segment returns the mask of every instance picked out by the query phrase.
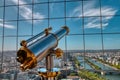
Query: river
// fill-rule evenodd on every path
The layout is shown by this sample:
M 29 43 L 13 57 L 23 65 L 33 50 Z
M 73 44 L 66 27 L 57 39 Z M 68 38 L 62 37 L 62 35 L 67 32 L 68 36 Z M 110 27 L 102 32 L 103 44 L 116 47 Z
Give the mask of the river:
M 94 63 L 94 64 L 99 66 L 99 68 L 100 66 L 102 70 L 114 70 L 114 69 L 99 62 L 95 60 L 92 59 L 88 60 Z M 102 76 L 105 77 L 109 80 L 120 80 L 120 75 L 114 74 L 109 74 Z M 82 67 L 84 67 L 86 69 L 92 69 L 89 64 L 88 65 L 85 61 L 84 63 L 84 57 L 78 57 L 78 59 L 80 62 Z

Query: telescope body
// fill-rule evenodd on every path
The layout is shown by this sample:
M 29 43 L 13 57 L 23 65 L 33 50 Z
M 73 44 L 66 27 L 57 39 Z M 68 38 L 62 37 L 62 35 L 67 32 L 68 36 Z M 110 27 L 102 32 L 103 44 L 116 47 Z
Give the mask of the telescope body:
M 51 50 L 57 47 L 58 43 L 58 42 L 61 38 L 67 34 L 68 34 L 69 30 L 68 27 L 65 26 L 63 27 L 59 30 L 54 33 L 50 33 L 45 36 L 40 37 L 42 38 L 39 37 L 45 33 L 43 32 L 39 33 L 38 35 L 34 36 L 31 38 L 27 40 L 23 40 L 21 43 L 21 48 L 18 50 L 17 55 L 17 61 L 21 63 L 20 67 L 22 71 L 23 70 L 30 69 L 35 67 L 37 64 L 39 62 L 48 55 L 49 55 Z M 50 30 L 49 28 L 48 30 Z

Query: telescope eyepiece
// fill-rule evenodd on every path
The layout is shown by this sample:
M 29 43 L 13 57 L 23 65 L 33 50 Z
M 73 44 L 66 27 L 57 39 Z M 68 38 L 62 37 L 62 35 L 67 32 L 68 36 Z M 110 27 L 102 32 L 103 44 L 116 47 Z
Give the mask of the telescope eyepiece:
M 19 50 L 17 53 L 17 57 L 16 60 L 22 64 L 23 62 L 24 64 L 24 62 L 27 57 L 27 53 L 23 50 Z

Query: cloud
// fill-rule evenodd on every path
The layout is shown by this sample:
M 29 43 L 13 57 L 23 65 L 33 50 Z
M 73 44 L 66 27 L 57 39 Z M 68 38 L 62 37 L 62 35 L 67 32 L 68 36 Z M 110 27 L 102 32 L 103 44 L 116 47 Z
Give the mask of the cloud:
M 30 8 L 25 5 L 21 5 L 23 6 L 19 6 L 19 14 L 25 19 L 32 19 L 32 13 L 35 19 L 38 18 L 43 19 L 44 17 L 44 15 L 40 14 L 42 13 L 36 12 L 33 13 L 31 8 Z M 19 4 L 27 4 L 25 1 L 21 0 L 19 0 Z M 10 0 L 17 5 L 18 4 L 18 0 Z M 35 22 L 36 22 L 36 21 L 35 20 Z
M 0 19 L 0 27 L 3 27 L 7 28 L 10 29 L 15 29 L 15 26 L 14 25 L 10 25 L 6 23 L 5 22 L 4 26 L 3 25 L 3 19 Z
M 102 17 L 103 22 L 102 20 L 103 23 L 102 24 L 103 29 L 110 24 L 108 23 L 110 19 L 112 19 L 116 13 L 117 11 L 117 10 L 109 6 L 103 6 L 102 8 L 101 6 L 101 10 L 102 16 L 111 15 L 108 17 Z M 86 16 L 100 16 L 100 8 L 99 7 L 96 7 L 96 2 L 94 1 L 90 2 L 92 1 L 89 2 L 89 0 L 86 4 L 85 2 L 83 9 L 84 7 L 84 13 L 83 11 L 84 14 L 83 15 Z M 101 28 L 100 25 L 100 19 L 101 18 L 97 17 L 92 18 L 94 17 L 92 17 L 86 18 L 89 20 L 86 20 L 85 25 L 84 27 L 87 28 L 99 28 L 97 29 Z M 77 7 L 76 7 L 70 15 L 71 16 L 76 16 L 74 15 L 81 17 L 82 17 L 82 12 L 82 8 L 83 7 L 79 6 Z
M 98 29 L 101 28 L 100 19 L 100 17 L 97 18 L 97 17 L 93 18 L 87 18 L 87 22 L 85 18 L 85 24 L 84 28 L 94 28 Z M 108 24 L 107 20 L 106 22 L 103 22 L 102 24 L 103 30 Z
M 53 10 L 56 4 L 54 3 L 50 3 L 50 6 L 49 7 L 51 12 L 53 12 Z M 52 0 L 52 2 L 56 1 L 58 0 Z
M 51 3 L 50 6 L 50 11 L 52 12 L 55 5 L 55 3 Z M 54 0 L 54 1 L 55 1 L 56 0 Z

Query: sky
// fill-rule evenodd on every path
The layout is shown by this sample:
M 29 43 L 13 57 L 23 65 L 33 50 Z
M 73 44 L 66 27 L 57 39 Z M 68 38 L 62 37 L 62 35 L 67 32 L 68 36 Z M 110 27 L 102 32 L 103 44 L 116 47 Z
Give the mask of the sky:
M 119 46 L 120 40 L 120 34 L 116 34 L 116 33 L 120 33 L 120 15 L 120 0 L 101 0 L 101 6 L 99 0 L 91 0 L 83 1 L 71 1 L 67 0 L 66 4 L 63 2 L 58 3 L 58 1 L 64 1 L 62 0 L 49 0 L 50 2 L 49 6 L 46 0 L 34 0 L 34 6 L 30 5 L 27 5 L 32 3 L 32 0 L 19 0 L 19 4 L 20 6 L 18 8 L 18 0 L 5 0 L 5 12 L 3 6 L 4 0 L 0 0 L 0 50 L 2 50 L 2 44 L 4 44 L 4 50 L 15 50 L 17 44 L 19 45 L 20 40 L 30 38 L 33 33 L 33 35 L 37 34 L 42 31 L 49 26 L 53 27 L 53 31 L 51 32 L 54 32 L 60 28 L 62 26 L 66 24 L 69 27 L 70 31 L 69 35 L 60 40 L 60 44 L 57 46 L 63 49 L 74 50 L 83 50 L 85 46 L 86 51 L 88 49 L 97 49 L 99 50 L 104 48 L 105 49 L 120 49 L 120 44 Z M 4 38 L 4 43 L 2 43 L 3 30 L 3 26 L 4 28 L 4 36 L 10 36 Z M 17 36 L 18 33 L 18 42 L 16 37 Z M 18 20 L 18 24 L 17 26 L 17 21 L 15 20 Z M 67 41 L 67 44 L 65 44 L 65 41 Z M 101 31 L 102 33 L 104 35 L 101 35 Z M 36 4 L 36 3 L 40 3 L 41 4 Z M 67 17 L 66 19 L 63 17 Z M 50 18 L 49 20 L 48 22 L 48 18 Z M 17 29 L 18 27 L 18 31 L 17 33 Z M 49 7 L 49 9 L 48 10 L 48 5 Z M 4 18 L 2 17 L 5 16 Z M 108 33 L 113 33 L 111 34 Z M 4 22 L 4 26 L 3 25 Z

